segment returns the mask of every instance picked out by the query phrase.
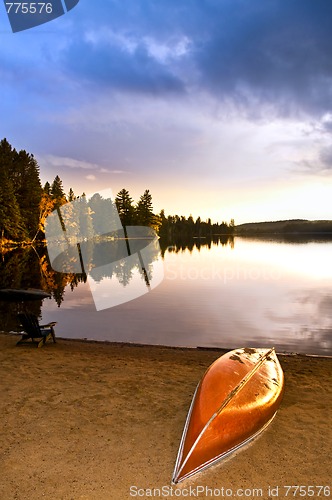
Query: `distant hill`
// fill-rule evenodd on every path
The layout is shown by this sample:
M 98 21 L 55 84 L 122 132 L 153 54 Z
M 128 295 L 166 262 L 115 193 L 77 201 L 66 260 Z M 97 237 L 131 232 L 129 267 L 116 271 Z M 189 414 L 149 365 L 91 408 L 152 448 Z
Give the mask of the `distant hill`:
M 299 234 L 325 234 L 329 233 L 332 234 L 332 220 L 324 220 L 312 221 L 301 219 L 294 219 L 290 220 L 247 223 L 235 226 L 235 234 L 242 235 L 247 235 L 280 234 L 284 235 Z

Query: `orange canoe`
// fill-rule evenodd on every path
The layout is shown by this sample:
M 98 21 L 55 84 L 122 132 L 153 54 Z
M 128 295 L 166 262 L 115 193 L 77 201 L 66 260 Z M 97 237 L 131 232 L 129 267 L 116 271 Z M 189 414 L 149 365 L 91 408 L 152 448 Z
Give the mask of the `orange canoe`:
M 261 349 L 244 348 L 231 351 L 217 359 L 208 369 L 196 389 L 188 414 L 180 445 L 172 479 L 173 483 L 177 483 L 208 467 L 250 441 L 266 428 L 275 415 L 282 398 L 284 382 L 283 372 L 274 349 Z

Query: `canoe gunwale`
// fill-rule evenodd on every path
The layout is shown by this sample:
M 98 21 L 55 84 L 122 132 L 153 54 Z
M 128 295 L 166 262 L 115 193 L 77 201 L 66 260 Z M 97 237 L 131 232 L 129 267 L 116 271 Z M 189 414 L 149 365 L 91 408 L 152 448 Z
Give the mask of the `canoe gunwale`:
M 176 478 L 179 472 L 179 464 L 182 458 L 185 439 L 186 437 L 189 424 L 191 417 L 192 411 L 195 401 L 197 392 L 200 385 L 200 381 L 196 387 L 192 400 L 190 405 L 182 435 L 179 448 L 175 465 L 172 479 L 172 483 L 175 484 L 177 483 Z

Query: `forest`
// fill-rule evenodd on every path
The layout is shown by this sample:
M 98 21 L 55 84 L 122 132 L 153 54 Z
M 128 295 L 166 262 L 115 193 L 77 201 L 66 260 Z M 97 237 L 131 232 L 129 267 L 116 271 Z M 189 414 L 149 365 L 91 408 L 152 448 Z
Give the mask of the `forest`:
M 67 195 L 64 190 L 61 178 L 57 174 L 51 183 L 47 181 L 43 187 L 40 178 L 40 168 L 34 156 L 24 150 L 17 151 L 5 138 L 0 141 L 0 230 L 1 240 L 0 244 L 2 249 L 20 245 L 25 246 L 45 242 L 45 223 L 48 215 L 66 203 L 79 199 L 85 202 L 85 192 L 77 196 L 71 187 Z M 196 238 L 211 238 L 216 235 L 232 235 L 234 231 L 234 221 L 217 223 L 212 223 L 210 218 L 203 222 L 199 216 L 195 221 L 192 216 L 166 215 L 163 209 L 156 215 L 153 210 L 152 196 L 148 188 L 135 203 L 127 189 L 121 189 L 114 199 L 115 206 L 123 226 L 137 225 L 148 226 L 154 229 L 161 238 L 171 242 L 180 241 Z M 99 200 L 91 199 L 85 210 L 85 223 L 94 223 L 93 212 L 91 204 Z
M 245 236 L 279 235 L 286 237 L 296 237 L 310 235 L 322 235 L 330 236 L 332 233 L 332 220 L 315 220 L 293 219 L 291 220 L 285 220 L 265 222 L 246 223 L 236 226 L 236 235 Z

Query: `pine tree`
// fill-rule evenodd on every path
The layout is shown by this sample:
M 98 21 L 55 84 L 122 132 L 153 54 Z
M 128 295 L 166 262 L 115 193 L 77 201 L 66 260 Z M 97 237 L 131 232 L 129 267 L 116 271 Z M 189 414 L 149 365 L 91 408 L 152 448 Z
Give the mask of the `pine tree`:
M 202 218 L 198 217 L 195 222 L 195 234 L 197 237 L 201 237 L 202 231 L 202 224 L 201 219 Z
M 123 226 L 133 225 L 135 221 L 135 211 L 133 205 L 133 201 L 129 193 L 126 189 L 122 189 L 117 195 L 115 199 L 116 208 L 117 208 L 120 219 Z
M 22 225 L 20 210 L 16 200 L 12 183 L 0 166 L 0 224 L 1 238 L 13 240 L 24 239 L 26 235 L 24 228 Z
M 62 181 L 58 175 L 57 175 L 54 180 L 51 187 L 51 194 L 53 198 L 55 201 L 55 207 L 58 208 L 65 203 L 66 203 L 66 197 L 64 192 L 63 185 Z
M 75 200 L 76 198 L 75 194 L 74 196 L 74 192 L 71 187 L 68 194 L 68 201 L 71 202 Z
M 149 190 L 145 190 L 144 194 L 141 196 L 136 208 L 137 220 L 140 225 L 148 226 L 152 225 L 154 218 L 152 201 L 152 197 Z
M 39 221 L 39 208 L 41 200 L 42 192 L 39 173 L 39 167 L 33 155 L 31 155 L 22 149 L 17 154 L 15 150 L 13 158 L 13 165 L 11 174 L 14 184 L 14 189 L 17 201 L 19 206 L 22 219 L 22 223 L 26 229 L 30 238 L 32 238 L 38 229 Z
M 13 158 L 15 153 L 16 155 L 16 150 L 12 148 L 12 147 L 9 143 L 6 138 L 5 138 L 0 141 L 0 165 L 3 171 L 7 172 L 7 176 L 9 176 L 12 169 L 13 163 Z
M 14 155 L 17 154 L 6 139 L 0 140 L 0 225 L 1 239 L 10 239 L 15 240 L 20 239 L 24 239 L 26 235 L 25 229 L 22 224 L 20 209 L 16 197 L 13 182 L 11 176 Z

